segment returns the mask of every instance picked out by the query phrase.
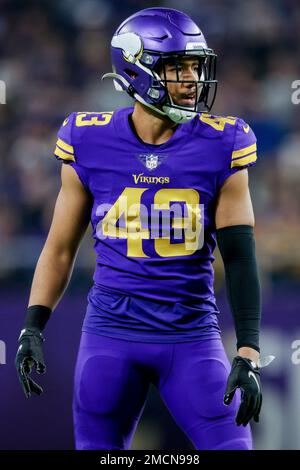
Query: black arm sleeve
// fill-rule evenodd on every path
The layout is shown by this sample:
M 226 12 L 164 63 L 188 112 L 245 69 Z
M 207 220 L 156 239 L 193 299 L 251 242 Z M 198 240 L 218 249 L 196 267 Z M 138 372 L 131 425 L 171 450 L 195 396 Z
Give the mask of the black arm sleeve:
M 221 228 L 217 230 L 217 240 L 220 252 L 223 259 L 225 271 L 228 297 L 234 319 L 237 341 L 237 349 L 243 346 L 247 346 L 256 349 L 259 353 L 259 336 L 261 313 L 261 298 L 260 287 L 257 269 L 255 250 L 255 243 L 253 231 L 253 227 L 246 225 L 238 225 Z
M 35 305 L 28 307 L 26 316 L 25 321 L 24 328 L 37 328 L 42 331 L 45 327 L 50 317 L 52 310 L 48 307 L 41 305 Z

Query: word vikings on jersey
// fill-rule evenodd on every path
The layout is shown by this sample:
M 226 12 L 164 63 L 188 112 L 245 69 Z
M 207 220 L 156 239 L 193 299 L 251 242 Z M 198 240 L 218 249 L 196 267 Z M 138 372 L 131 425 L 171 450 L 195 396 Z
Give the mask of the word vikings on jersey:
M 166 177 L 162 176 L 145 176 L 144 173 L 141 173 L 137 175 L 135 174 L 132 175 L 134 179 L 134 183 L 137 184 L 140 182 L 150 183 L 155 184 L 159 184 L 170 183 L 170 179 L 167 175 Z

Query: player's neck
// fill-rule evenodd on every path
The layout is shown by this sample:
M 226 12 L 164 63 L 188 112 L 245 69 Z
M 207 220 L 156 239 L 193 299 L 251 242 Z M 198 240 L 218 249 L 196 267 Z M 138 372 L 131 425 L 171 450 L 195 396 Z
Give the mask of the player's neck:
M 157 145 L 162 144 L 168 141 L 172 136 L 177 126 L 176 124 L 169 119 L 162 116 L 161 117 L 157 115 L 145 106 L 138 102 L 136 102 L 134 108 L 132 116 L 132 123 L 138 136 L 143 142 Z

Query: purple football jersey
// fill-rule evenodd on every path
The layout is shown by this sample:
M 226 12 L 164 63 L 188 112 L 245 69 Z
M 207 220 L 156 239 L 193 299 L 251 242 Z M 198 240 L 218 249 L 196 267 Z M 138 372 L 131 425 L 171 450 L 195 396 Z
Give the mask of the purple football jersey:
M 115 112 L 89 113 L 85 112 L 73 113 L 65 120 L 59 131 L 55 155 L 59 159 L 73 167 L 83 185 L 92 195 L 94 200 L 91 216 L 96 255 L 96 267 L 94 275 L 96 290 L 117 295 L 135 297 L 149 302 L 194 305 L 203 313 L 218 313 L 213 290 L 213 253 L 215 246 L 215 210 L 218 193 L 226 178 L 238 170 L 254 164 L 256 160 L 256 139 L 252 130 L 243 120 L 233 117 L 222 117 L 205 114 L 196 117 L 190 123 L 178 125 L 172 137 L 165 144 L 155 145 L 142 142 L 132 128 L 129 117 L 134 108 L 123 108 Z M 179 326 L 185 311 L 179 308 L 176 316 Z M 152 308 L 152 319 L 150 323 L 155 330 L 155 313 Z M 194 326 L 186 320 L 185 329 Z M 168 322 L 163 312 L 164 322 Z M 156 319 L 160 317 L 159 308 Z

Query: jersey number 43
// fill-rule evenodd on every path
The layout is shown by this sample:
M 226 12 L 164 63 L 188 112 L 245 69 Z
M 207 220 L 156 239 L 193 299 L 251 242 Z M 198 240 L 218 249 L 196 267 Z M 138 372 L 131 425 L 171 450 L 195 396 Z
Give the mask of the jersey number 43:
M 179 189 L 173 188 L 160 189 L 155 194 L 149 211 L 149 206 L 141 203 L 142 196 L 149 188 L 126 187 L 113 205 L 108 210 L 107 205 L 99 205 L 95 215 L 102 216 L 107 212 L 97 225 L 97 237 L 101 239 L 106 238 L 120 238 L 127 239 L 127 257 L 150 257 L 143 251 L 143 244 L 152 239 L 156 253 L 161 257 L 182 256 L 188 256 L 201 248 L 200 237 L 202 231 L 200 198 L 198 191 L 190 188 Z

